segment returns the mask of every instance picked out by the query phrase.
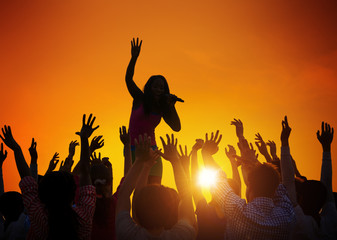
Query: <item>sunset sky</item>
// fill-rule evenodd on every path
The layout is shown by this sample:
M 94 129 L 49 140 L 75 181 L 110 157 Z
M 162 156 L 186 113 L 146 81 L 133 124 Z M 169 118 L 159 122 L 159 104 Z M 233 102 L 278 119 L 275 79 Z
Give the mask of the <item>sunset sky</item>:
M 123 125 L 128 126 L 132 101 L 125 84 L 125 71 L 131 55 L 130 41 L 134 37 L 142 38 L 143 43 L 134 78 L 141 89 L 151 75 L 160 74 L 167 78 L 171 91 L 186 102 L 175 104 L 182 123 L 182 130 L 176 134 L 179 143 L 186 144 L 190 150 L 196 138 L 204 138 L 206 132 L 219 130 L 223 135 L 219 151 L 214 157 L 231 177 L 230 165 L 223 148 L 229 144 L 236 146 L 235 128 L 229 124 L 233 118 L 240 118 L 244 123 L 246 139 L 253 142 L 255 133 L 260 133 L 265 140 L 274 140 L 278 147 L 277 152 L 280 156 L 281 121 L 286 114 L 293 131 L 290 138 L 291 152 L 301 173 L 309 179 L 319 179 L 322 154 L 322 149 L 316 137 L 316 131 L 320 129 L 321 121 L 326 121 L 337 128 L 337 2 L 333 0 L 272 0 L 238 1 L 220 0 L 150 1 L 66 0 L 32 1 L 2 0 L 0 4 L 0 59 L 1 103 L 0 126 L 10 125 L 15 138 L 21 146 L 28 164 L 30 160 L 28 149 L 33 136 L 37 142 L 39 174 L 44 174 L 54 153 L 59 151 L 61 160 L 67 157 L 70 140 L 79 140 L 75 132 L 81 129 L 83 113 L 95 115 L 99 128 L 93 135 L 104 135 L 105 145 L 101 152 L 105 156 L 110 157 L 114 170 L 114 190 L 123 174 L 123 151 L 119 136 L 118 128 Z M 9 153 L 3 165 L 5 191 L 18 190 L 19 179 L 12 151 L 5 147 Z M 332 143 L 333 187 L 337 192 L 337 139 Z M 172 168 L 165 161 L 163 184 L 173 186 Z M 173 133 L 163 120 L 156 130 L 157 142 L 166 133 Z M 80 150 L 78 146 L 74 159 L 79 160 Z

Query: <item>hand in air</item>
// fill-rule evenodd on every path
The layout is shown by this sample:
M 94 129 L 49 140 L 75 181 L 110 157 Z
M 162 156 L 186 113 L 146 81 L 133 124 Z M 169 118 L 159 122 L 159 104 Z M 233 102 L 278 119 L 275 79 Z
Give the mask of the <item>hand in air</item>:
M 205 139 L 206 139 L 204 143 L 202 148 L 202 152 L 207 153 L 211 155 L 213 155 L 218 152 L 219 148 L 218 146 L 222 138 L 222 137 L 221 133 L 219 136 L 219 130 L 217 130 L 215 134 L 215 136 L 213 132 L 212 131 L 210 139 L 208 139 L 208 134 L 206 133 Z
M 4 151 L 3 144 L 4 143 L 1 143 L 0 156 L 0 168 L 2 168 L 3 163 L 5 160 L 7 156 L 7 150 Z
M 317 138 L 321 144 L 324 152 L 330 152 L 331 150 L 331 144 L 333 140 L 334 130 L 334 128 L 333 128 L 327 123 L 322 122 L 321 128 L 321 132 L 318 130 L 316 134 L 317 136 Z
M 74 156 L 75 152 L 76 145 L 77 146 L 79 146 L 79 142 L 78 144 L 77 140 L 73 141 L 71 141 L 69 145 L 69 157 L 72 158 Z
M 190 158 L 191 154 L 192 153 L 188 154 L 187 147 L 185 144 L 184 152 L 181 145 L 179 145 L 180 155 L 178 151 L 178 154 L 179 158 L 182 165 L 184 169 L 186 174 L 190 173 L 189 172 Z
M 139 41 L 139 38 L 135 39 L 134 37 L 133 40 L 131 42 L 131 54 L 133 58 L 138 58 L 139 55 L 141 50 L 142 40 Z
M 94 138 L 91 140 L 90 147 L 90 152 L 92 153 L 98 149 L 102 148 L 104 145 L 104 139 L 102 139 L 103 136 L 101 135 L 99 136 L 92 137 Z
M 262 137 L 260 134 L 261 133 L 258 133 L 254 136 L 256 136 L 255 139 L 256 140 L 255 143 L 259 151 L 262 155 L 267 155 L 268 153 L 267 146 Z
M 72 166 L 74 162 L 71 158 L 66 158 L 65 160 L 61 162 L 60 166 L 59 171 L 62 171 L 69 172 L 70 174 Z
M 201 149 L 202 149 L 204 142 L 204 140 L 202 139 L 196 139 L 195 141 L 197 142 L 193 145 L 192 149 L 193 151 L 197 151 Z
M 287 116 L 285 116 L 283 121 L 282 122 L 282 127 L 281 138 L 282 146 L 289 146 L 289 142 L 288 142 L 291 131 L 291 128 L 290 128 L 288 123 Z
M 83 116 L 82 125 L 82 127 L 80 132 L 76 132 L 76 134 L 82 137 L 89 138 L 91 135 L 99 126 L 97 126 L 93 128 L 93 124 L 96 118 L 97 117 L 93 117 L 92 119 L 92 114 L 90 114 L 88 119 L 87 123 L 85 123 L 86 115 L 85 113 Z
M 266 144 L 270 149 L 270 153 L 274 160 L 275 157 L 277 157 L 276 151 L 277 151 L 276 143 L 273 141 L 269 140 Z
M 3 136 L 0 135 L 0 137 L 7 146 L 8 147 L 13 150 L 14 150 L 20 147 L 13 137 L 11 130 L 11 127 L 5 125 L 2 129 Z
M 50 161 L 49 166 L 47 172 L 52 172 L 56 167 L 59 161 L 59 153 L 56 152 L 53 156 L 51 160 Z
M 244 130 L 242 121 L 239 119 L 235 119 L 234 117 L 234 121 L 231 121 L 231 125 L 234 125 L 236 128 L 236 134 L 238 138 L 243 138 L 243 134 Z
M 167 140 L 166 144 L 164 140 L 161 136 L 160 138 L 163 146 L 163 150 L 164 152 L 162 155 L 162 157 L 172 163 L 179 161 L 179 155 L 177 149 L 177 139 L 173 137 L 175 136 L 172 133 L 171 135 L 171 139 L 167 133 L 166 135 Z
M 128 131 L 127 131 L 125 126 L 123 126 L 119 128 L 120 138 L 121 141 L 125 146 L 130 144 L 130 135 Z

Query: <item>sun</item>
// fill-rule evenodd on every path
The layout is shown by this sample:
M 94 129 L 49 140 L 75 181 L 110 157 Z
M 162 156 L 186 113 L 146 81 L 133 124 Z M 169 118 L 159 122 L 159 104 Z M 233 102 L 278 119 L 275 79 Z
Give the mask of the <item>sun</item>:
M 213 169 L 207 168 L 205 168 L 199 172 L 198 182 L 200 186 L 205 187 L 211 187 L 215 185 L 217 177 L 217 171 Z

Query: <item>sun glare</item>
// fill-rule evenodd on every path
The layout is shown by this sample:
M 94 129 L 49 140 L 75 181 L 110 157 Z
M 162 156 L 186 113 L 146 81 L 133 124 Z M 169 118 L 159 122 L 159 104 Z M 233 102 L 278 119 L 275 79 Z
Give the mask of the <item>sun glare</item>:
M 202 187 L 210 187 L 215 185 L 216 181 L 216 179 L 217 171 L 216 171 L 213 169 L 209 169 L 205 168 L 199 173 L 199 177 L 198 182 Z

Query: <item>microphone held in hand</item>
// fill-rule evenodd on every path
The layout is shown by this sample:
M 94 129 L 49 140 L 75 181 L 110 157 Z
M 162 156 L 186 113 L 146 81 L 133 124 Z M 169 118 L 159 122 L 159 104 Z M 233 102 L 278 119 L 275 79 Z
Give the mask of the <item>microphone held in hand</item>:
M 163 95 L 166 97 L 170 97 L 174 102 L 184 102 L 184 100 L 180 98 L 173 94 L 167 94 Z

